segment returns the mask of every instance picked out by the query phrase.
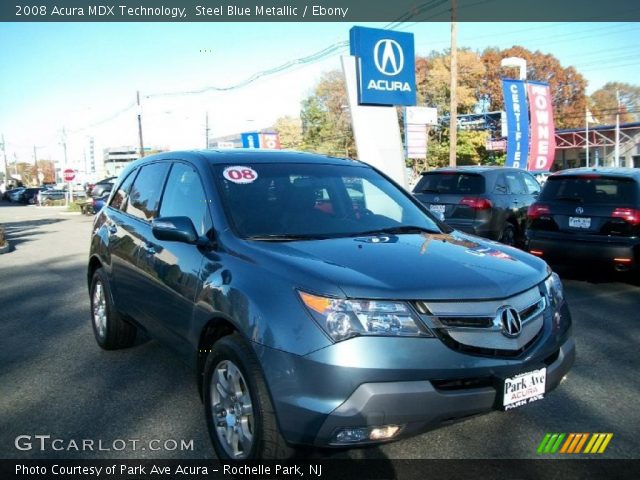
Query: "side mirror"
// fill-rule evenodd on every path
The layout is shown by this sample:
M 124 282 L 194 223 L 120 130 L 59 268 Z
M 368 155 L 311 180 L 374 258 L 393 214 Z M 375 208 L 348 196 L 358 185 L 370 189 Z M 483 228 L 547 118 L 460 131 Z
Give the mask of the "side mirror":
M 156 239 L 160 240 L 180 242 L 190 244 L 196 244 L 199 237 L 191 220 L 187 217 L 180 216 L 178 217 L 162 217 L 154 219 L 152 223 L 152 232 Z

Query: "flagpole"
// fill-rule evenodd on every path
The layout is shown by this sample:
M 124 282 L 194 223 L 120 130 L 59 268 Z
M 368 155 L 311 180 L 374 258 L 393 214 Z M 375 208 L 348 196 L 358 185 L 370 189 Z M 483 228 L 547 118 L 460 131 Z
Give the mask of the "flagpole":
M 585 114 L 586 134 L 586 167 L 589 167 L 589 114 L 588 107 L 589 106 L 585 107 Z

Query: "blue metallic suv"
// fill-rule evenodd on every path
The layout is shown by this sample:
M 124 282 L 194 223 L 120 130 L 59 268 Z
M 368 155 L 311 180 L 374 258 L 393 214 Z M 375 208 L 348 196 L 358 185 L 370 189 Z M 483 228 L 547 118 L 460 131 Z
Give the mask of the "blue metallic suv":
M 215 451 L 223 459 L 280 458 L 292 456 L 297 446 L 344 447 L 383 442 L 417 434 L 446 421 L 496 409 L 507 410 L 541 399 L 559 384 L 574 362 L 575 348 L 571 333 L 571 319 L 559 279 L 542 260 L 514 248 L 456 231 L 436 219 L 420 202 L 375 169 L 360 162 L 303 153 L 242 150 L 161 153 L 133 162 L 120 176 L 106 205 L 95 218 L 88 267 L 93 331 L 99 345 L 107 350 L 132 346 L 139 328 L 170 346 L 196 369 L 206 413 L 206 422 Z

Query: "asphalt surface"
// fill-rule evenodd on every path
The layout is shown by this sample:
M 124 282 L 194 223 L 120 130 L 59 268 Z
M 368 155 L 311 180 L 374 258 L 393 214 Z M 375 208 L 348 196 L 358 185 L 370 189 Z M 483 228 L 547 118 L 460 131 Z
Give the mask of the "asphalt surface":
M 0 224 L 4 226 L 14 249 L 0 258 L 0 458 L 214 458 L 204 423 L 204 410 L 198 396 L 194 372 L 158 342 L 142 339 L 131 349 L 107 352 L 100 349 L 92 336 L 86 280 L 86 265 L 92 221 L 90 217 L 65 214 L 61 209 L 30 206 L 16 206 L 0 201 Z M 375 447 L 329 453 L 335 458 L 537 458 L 536 449 L 546 432 L 612 432 L 614 436 L 602 458 L 640 458 L 640 373 L 640 281 L 629 276 L 613 275 L 591 270 L 561 270 L 573 318 L 578 351 L 576 363 L 565 382 L 544 400 L 507 413 L 497 412 L 471 418 L 410 439 Z M 77 451 L 83 440 L 94 441 L 93 450 Z M 31 449 L 24 438 L 18 441 L 23 450 L 16 448 L 16 436 L 31 435 Z M 49 435 L 43 451 L 36 435 Z M 328 452 L 310 452 L 313 458 Z M 180 441 L 187 443 L 186 450 L 180 449 Z

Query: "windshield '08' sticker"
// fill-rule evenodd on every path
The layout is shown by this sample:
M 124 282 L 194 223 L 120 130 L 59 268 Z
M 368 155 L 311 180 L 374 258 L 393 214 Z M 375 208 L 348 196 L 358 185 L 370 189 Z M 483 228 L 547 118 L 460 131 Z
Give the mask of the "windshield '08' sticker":
M 258 177 L 258 173 L 250 167 L 244 166 L 229 166 L 224 169 L 223 174 L 224 178 L 234 183 L 239 184 L 246 184 L 254 182 Z

